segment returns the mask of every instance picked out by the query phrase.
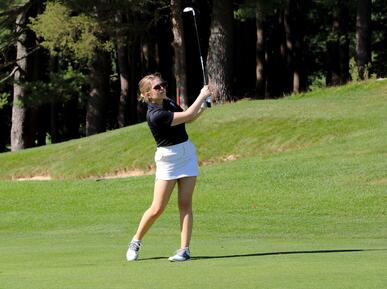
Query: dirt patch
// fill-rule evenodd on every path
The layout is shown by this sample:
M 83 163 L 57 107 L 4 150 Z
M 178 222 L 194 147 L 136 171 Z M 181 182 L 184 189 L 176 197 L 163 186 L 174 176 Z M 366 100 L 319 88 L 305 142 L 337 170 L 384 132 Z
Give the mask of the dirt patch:
M 136 169 L 135 170 L 123 171 L 119 171 L 114 173 L 110 173 L 102 176 L 89 176 L 82 179 L 89 180 L 95 180 L 114 179 L 131 177 L 142 176 L 150 175 L 154 174 L 155 170 L 153 168 L 149 170 L 148 171 Z M 52 176 L 46 175 L 35 175 L 37 176 L 19 177 L 12 178 L 12 180 L 19 181 L 46 181 L 53 180 Z
M 143 176 L 145 176 L 150 175 L 154 173 L 154 169 L 149 170 L 147 171 L 136 169 L 135 170 L 125 171 L 120 171 L 113 174 L 108 174 L 101 177 L 96 178 L 94 177 L 90 177 L 90 179 L 113 179 L 130 177 Z
M 52 177 L 47 175 L 36 175 L 38 176 L 24 177 L 20 178 L 16 178 L 13 180 L 22 181 L 45 181 L 52 180 Z
M 378 179 L 379 180 L 374 180 L 369 183 L 372 185 L 387 185 L 387 176 L 386 178 Z
M 131 177 L 146 176 L 151 175 L 155 173 L 155 165 L 149 166 L 148 170 L 135 169 L 131 170 L 126 170 L 118 171 L 100 176 L 90 176 L 84 177 L 81 179 L 88 180 L 102 180 L 115 179 Z M 213 160 L 205 161 L 201 161 L 200 164 L 202 166 L 238 160 L 241 156 L 232 154 L 225 156 Z M 46 181 L 55 179 L 48 175 L 35 175 L 37 176 L 15 177 L 11 180 L 22 181 Z
M 242 157 L 239 155 L 235 155 L 231 154 L 231 155 L 220 157 L 221 158 L 212 159 L 204 161 L 199 161 L 199 165 L 201 166 L 205 166 L 210 165 L 217 164 L 221 163 L 234 161 L 239 159 Z

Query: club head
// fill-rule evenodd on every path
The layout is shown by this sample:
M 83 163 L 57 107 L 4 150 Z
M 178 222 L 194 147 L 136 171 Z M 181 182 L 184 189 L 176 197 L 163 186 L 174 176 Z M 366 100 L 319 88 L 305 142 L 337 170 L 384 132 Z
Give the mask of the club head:
M 191 7 L 187 7 L 185 8 L 184 8 L 183 12 L 187 13 L 188 12 L 192 12 L 195 17 L 195 12 L 193 8 Z

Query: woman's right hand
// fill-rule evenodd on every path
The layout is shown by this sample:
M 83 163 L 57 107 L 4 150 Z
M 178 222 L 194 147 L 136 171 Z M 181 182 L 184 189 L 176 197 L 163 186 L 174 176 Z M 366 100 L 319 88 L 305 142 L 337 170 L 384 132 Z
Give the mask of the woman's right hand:
M 205 99 L 209 96 L 211 95 L 209 88 L 209 86 L 208 85 L 204 85 L 200 92 L 199 97 L 204 100 Z

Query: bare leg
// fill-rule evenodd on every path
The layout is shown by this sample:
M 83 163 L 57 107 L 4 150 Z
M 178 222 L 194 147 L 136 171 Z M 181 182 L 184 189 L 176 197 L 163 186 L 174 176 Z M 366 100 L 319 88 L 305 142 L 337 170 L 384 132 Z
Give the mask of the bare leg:
M 196 177 L 186 177 L 178 180 L 178 203 L 180 215 L 181 237 L 181 248 L 189 247 L 192 231 L 193 222 L 192 203 L 192 197 L 196 182 Z
M 133 238 L 137 240 L 142 240 L 143 237 L 147 232 L 152 225 L 156 220 L 162 213 L 166 207 L 170 198 L 172 192 L 176 183 L 176 180 L 156 180 L 154 188 L 154 192 L 153 201 L 151 205 L 145 212 L 141 220 L 138 228 L 136 233 Z

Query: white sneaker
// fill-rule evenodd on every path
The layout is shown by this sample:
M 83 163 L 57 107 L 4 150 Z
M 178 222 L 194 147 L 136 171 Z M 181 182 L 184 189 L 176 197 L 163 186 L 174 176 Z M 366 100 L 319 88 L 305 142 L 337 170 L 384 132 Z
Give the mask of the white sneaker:
M 177 250 L 176 254 L 175 255 L 168 258 L 169 261 L 174 262 L 189 261 L 191 259 L 190 252 L 188 248 L 183 248 L 185 249 L 181 249 Z
M 127 251 L 126 256 L 127 261 L 134 261 L 138 259 L 139 252 L 141 245 L 141 241 L 134 241 L 132 240 L 129 245 L 129 247 Z

